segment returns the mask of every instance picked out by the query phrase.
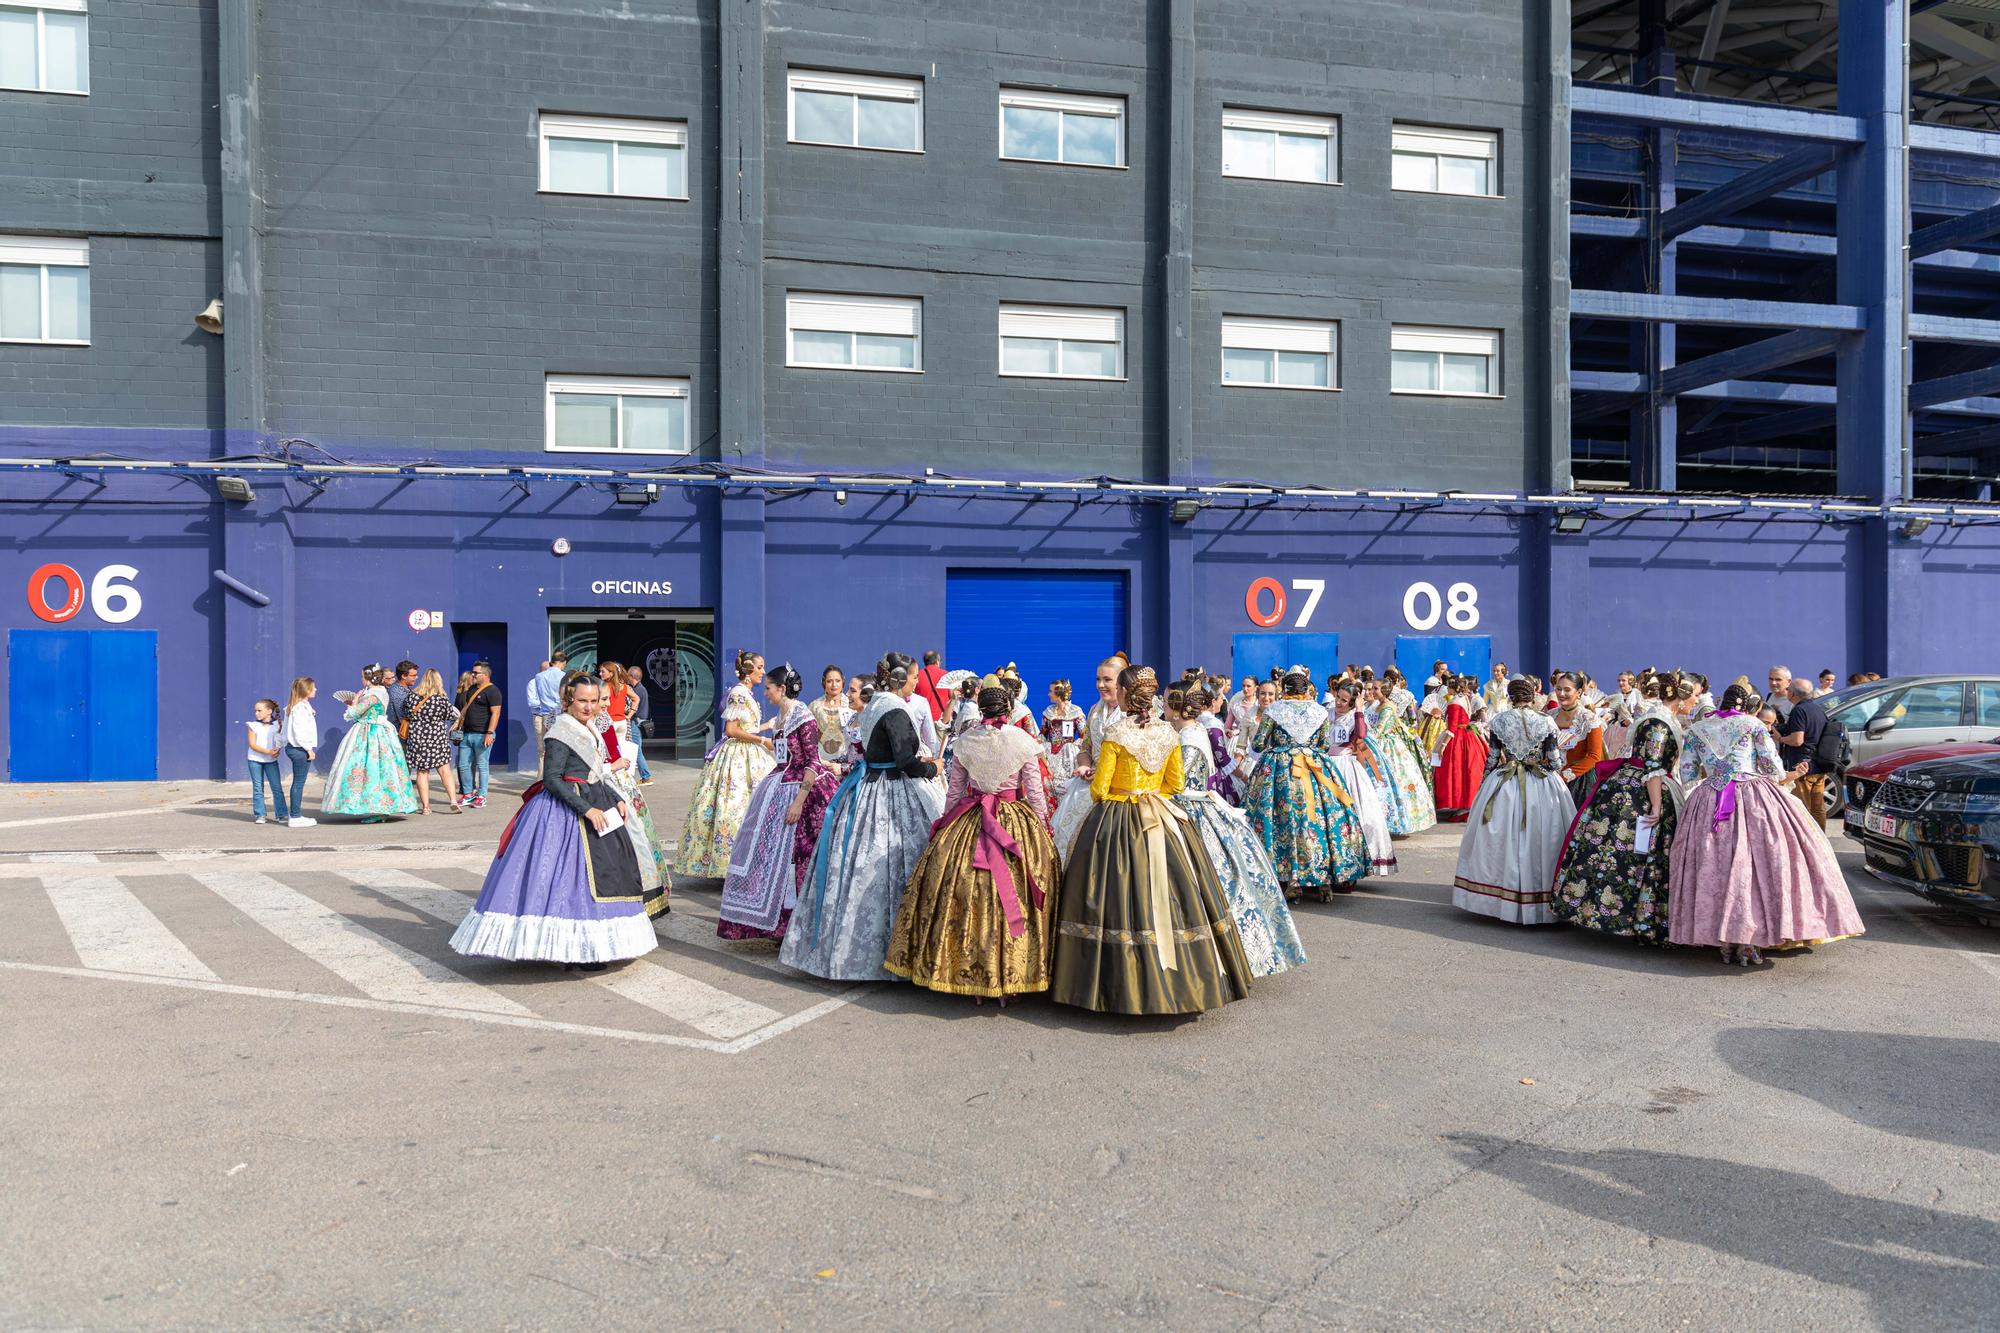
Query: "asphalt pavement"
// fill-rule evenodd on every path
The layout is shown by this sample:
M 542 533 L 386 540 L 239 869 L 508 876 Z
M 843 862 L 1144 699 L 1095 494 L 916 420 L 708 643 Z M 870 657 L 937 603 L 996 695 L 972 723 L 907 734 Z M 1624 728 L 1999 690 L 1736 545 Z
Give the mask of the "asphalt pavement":
M 456 958 L 445 943 L 516 797 L 472 814 L 294 831 L 248 823 L 246 791 L 214 783 L 0 791 L 0 1051 L 0 1198 L 0 1327 L 108 1329 L 725 1327 L 1976 1328 L 2000 1321 L 2000 1061 L 2000 934 L 1872 882 L 1837 840 L 1870 933 L 1750 972 L 1693 951 L 1645 950 L 1562 928 L 1513 928 L 1450 908 L 1455 829 L 1400 843 L 1404 873 L 1299 915 L 1309 963 L 1222 1010 L 1190 1020 L 1101 1018 L 1031 1000 L 1002 1010 L 895 984 L 833 987 L 785 973 L 765 945 L 724 945 L 711 934 L 717 884 L 682 884 L 658 953 L 596 977 Z M 677 829 L 691 771 L 669 768 L 648 791 L 665 829 Z

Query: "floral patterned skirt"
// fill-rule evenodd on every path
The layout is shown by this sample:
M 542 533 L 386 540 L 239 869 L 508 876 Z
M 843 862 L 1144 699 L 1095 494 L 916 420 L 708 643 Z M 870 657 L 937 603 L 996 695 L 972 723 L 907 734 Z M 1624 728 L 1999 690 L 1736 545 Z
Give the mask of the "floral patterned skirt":
M 1184 792 L 1172 799 L 1187 812 L 1216 871 L 1236 923 L 1243 950 L 1254 977 L 1264 977 L 1305 964 L 1306 955 L 1269 856 L 1251 828 L 1246 815 L 1211 792 Z
M 1334 780 L 1324 756 L 1303 746 L 1270 750 L 1260 758 L 1244 808 L 1282 883 L 1326 889 L 1360 880 L 1369 873 L 1370 856 L 1362 823 L 1351 800 Z
M 1394 734 L 1383 737 L 1379 742 L 1372 732 L 1363 740 L 1375 757 L 1382 781 L 1377 784 L 1386 806 L 1388 827 L 1392 835 L 1405 838 L 1435 826 L 1437 820 L 1427 768 L 1420 765 L 1414 741 Z
M 1641 815 L 1651 808 L 1641 770 L 1624 766 L 1599 783 L 1576 820 L 1559 857 L 1550 903 L 1555 919 L 1595 931 L 1633 938 L 1652 945 L 1667 942 L 1670 851 L 1679 820 L 1677 793 L 1671 783 L 1664 784 L 1661 823 L 1654 829 L 1651 849 L 1641 854 L 1633 849 Z
M 342 738 L 326 778 L 321 813 L 358 816 L 413 815 L 419 807 L 399 738 L 388 725 L 364 720 L 353 726 Z
M 683 876 L 720 879 L 725 875 L 733 846 L 745 820 L 754 787 L 774 766 L 773 756 L 762 746 L 750 741 L 725 740 L 708 759 L 692 795 L 680 837 L 675 866 Z
M 1715 821 L 1719 793 L 1713 780 L 1700 782 L 1688 793 L 1671 852 L 1668 938 L 1677 945 L 1733 944 L 1772 949 L 1859 936 L 1864 928 L 1829 842 L 1810 821 L 1803 806 L 1766 777 L 1744 777 L 1736 781 L 1736 809 L 1726 820 Z

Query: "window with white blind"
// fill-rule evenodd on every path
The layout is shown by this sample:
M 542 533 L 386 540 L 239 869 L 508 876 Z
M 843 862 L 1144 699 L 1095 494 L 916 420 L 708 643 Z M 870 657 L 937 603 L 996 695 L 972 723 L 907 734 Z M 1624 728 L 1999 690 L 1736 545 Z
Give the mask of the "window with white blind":
M 86 0 L 0 0 L 0 89 L 86 95 L 89 89 L 89 44 Z
M 920 299 L 789 292 L 786 299 L 787 365 L 797 367 L 909 373 L 921 373 L 921 303 Z
M 788 72 L 788 139 L 797 143 L 914 153 L 922 151 L 922 80 L 860 75 L 794 68 Z
M 543 113 L 539 118 L 541 192 L 681 200 L 688 199 L 687 126 L 681 122 L 575 116 Z
M 1000 89 L 1000 157 L 1007 159 L 1088 166 L 1122 168 L 1126 165 L 1125 98 L 1077 95 L 1017 88 Z
M 84 345 L 90 340 L 89 278 L 89 252 L 86 240 L 0 235 L 0 342 L 42 343 Z
M 1123 310 L 1017 305 L 1001 305 L 999 313 L 1000 374 L 1004 376 L 1093 379 L 1124 379 L 1124 314 Z
M 1392 391 L 1398 393 L 1485 397 L 1501 396 L 1499 331 L 1395 325 L 1392 329 Z
M 1337 327 L 1333 322 L 1229 316 L 1222 319 L 1222 384 L 1232 387 L 1326 390 L 1338 388 Z
M 1338 124 L 1334 118 L 1224 107 L 1223 115 L 1222 171 L 1225 176 L 1295 182 L 1331 184 L 1338 182 Z
M 1495 196 L 1499 195 L 1498 136 L 1497 132 L 1397 124 L 1392 129 L 1392 185 L 1395 190 L 1473 196 Z
M 683 379 L 549 375 L 546 380 L 545 449 L 555 452 L 682 454 L 689 452 L 689 383 Z

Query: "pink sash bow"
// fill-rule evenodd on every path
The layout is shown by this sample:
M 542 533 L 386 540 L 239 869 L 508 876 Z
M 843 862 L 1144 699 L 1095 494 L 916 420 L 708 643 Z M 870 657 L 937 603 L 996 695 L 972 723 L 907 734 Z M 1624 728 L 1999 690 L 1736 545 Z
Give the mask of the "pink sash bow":
M 1035 907 L 1045 906 L 1045 893 L 1035 882 L 1020 846 L 998 821 L 997 810 L 1002 798 L 997 792 L 970 793 L 933 824 L 933 835 L 975 807 L 980 813 L 980 833 L 975 846 L 972 863 L 975 868 L 986 870 L 991 875 L 1005 915 L 1010 936 L 1019 937 L 1027 930 L 1020 898 L 1007 859 L 1011 855 L 1020 861 Z

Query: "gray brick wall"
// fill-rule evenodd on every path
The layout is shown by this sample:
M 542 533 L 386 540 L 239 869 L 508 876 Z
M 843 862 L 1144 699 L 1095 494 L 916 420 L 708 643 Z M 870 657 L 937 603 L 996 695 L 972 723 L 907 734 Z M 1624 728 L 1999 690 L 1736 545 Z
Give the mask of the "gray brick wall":
M 684 377 L 692 380 L 694 437 L 714 430 L 714 31 L 705 5 L 653 2 L 549 8 L 350 0 L 266 11 L 262 60 L 269 239 L 265 259 L 272 427 L 345 445 L 445 454 L 465 448 L 540 452 L 544 374 L 591 373 Z M 692 144 L 689 201 L 583 198 L 538 194 L 537 111 L 686 120 Z
M 719 150 L 716 8 L 713 0 L 592 0 L 562 7 L 330 0 L 261 8 L 260 50 L 269 426 L 341 449 L 541 454 L 543 376 L 588 373 L 687 377 L 698 454 L 717 456 L 717 213 L 733 175 Z M 1158 476 L 1163 465 L 1167 123 L 1166 0 L 766 1 L 765 419 L 771 465 Z M 1196 472 L 1345 485 L 1533 485 L 1548 409 L 1528 356 L 1546 333 L 1531 232 L 1546 202 L 1523 168 L 1532 97 L 1521 0 L 1455 0 L 1445 9 L 1374 0 L 1330 8 L 1316 0 L 1203 0 L 1195 11 L 1192 359 Z M 187 321 L 220 283 L 212 236 L 218 235 L 213 0 L 99 0 L 92 6 L 93 92 L 89 99 L 0 96 L 4 110 L 26 116 L 28 153 L 0 164 L 0 228 L 93 234 L 96 347 L 0 358 L 5 421 L 203 427 L 217 422 L 217 348 Z M 536 111 L 683 119 L 690 129 L 690 198 L 683 203 L 538 194 Z M 786 290 L 883 292 L 924 298 L 923 376 L 788 370 L 783 363 Z M 795 65 L 924 77 L 924 154 L 865 152 L 787 143 L 786 71 Z M 1126 381 L 1095 384 L 999 377 L 996 308 L 1006 300 L 1117 306 L 1127 313 Z M 999 161 L 996 91 L 1010 83 L 1126 97 L 1127 169 L 1112 171 Z M 1339 319 L 1342 392 L 1322 395 L 1221 388 L 1219 319 L 1241 313 Z M 1342 184 L 1331 188 L 1222 178 L 1219 116 L 1226 103 L 1339 115 Z M 1503 401 L 1429 400 L 1389 395 L 1389 325 L 1403 320 L 1504 330 Z M 1397 119 L 1497 128 L 1503 136 L 1503 199 L 1398 195 L 1389 190 L 1389 125 Z M 191 238 L 112 243 L 118 232 Z

